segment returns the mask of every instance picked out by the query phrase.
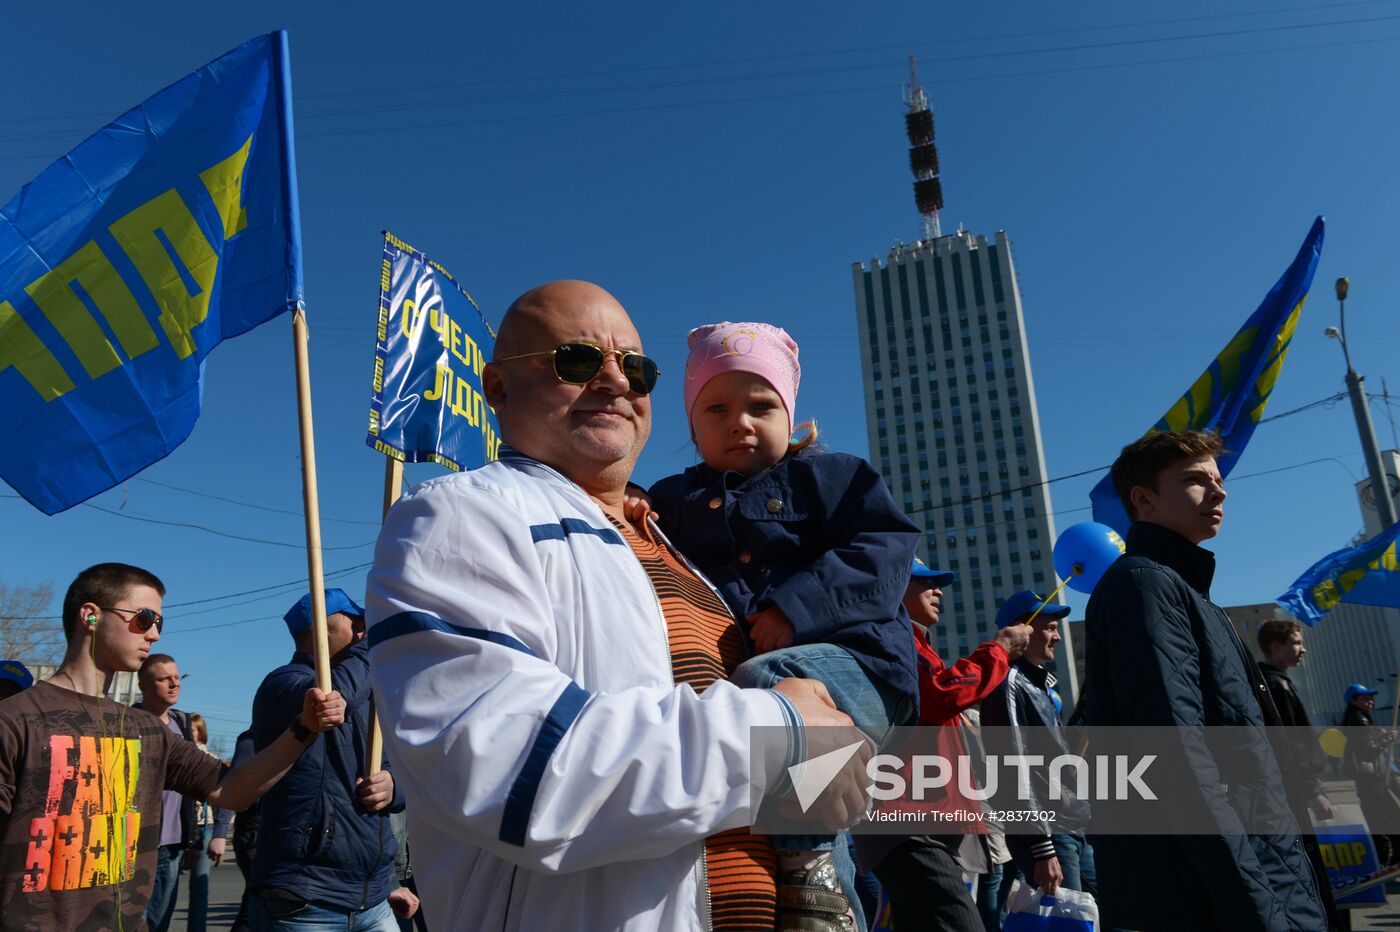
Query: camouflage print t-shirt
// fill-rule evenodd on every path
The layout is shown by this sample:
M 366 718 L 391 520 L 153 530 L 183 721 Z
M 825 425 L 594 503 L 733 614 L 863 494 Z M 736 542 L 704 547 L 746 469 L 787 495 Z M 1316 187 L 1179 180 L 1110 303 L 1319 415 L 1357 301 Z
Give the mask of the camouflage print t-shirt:
M 127 932 L 144 928 L 144 914 L 152 888 L 159 844 L 162 790 L 169 789 L 204 799 L 220 781 L 224 765 L 168 729 L 155 715 L 42 682 L 0 703 L 0 931 L 117 929 L 117 912 Z

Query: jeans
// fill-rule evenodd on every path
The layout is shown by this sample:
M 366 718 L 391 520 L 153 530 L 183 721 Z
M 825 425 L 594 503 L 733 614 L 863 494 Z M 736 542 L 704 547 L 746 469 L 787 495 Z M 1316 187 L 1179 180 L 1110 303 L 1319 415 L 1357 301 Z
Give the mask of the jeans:
M 911 699 L 870 678 L 851 653 L 843 648 L 827 644 L 809 644 L 772 651 L 747 660 L 734 671 L 729 680 L 742 688 L 771 688 L 783 679 L 793 677 L 817 680 L 825 685 L 838 709 L 846 713 L 877 747 L 887 740 L 893 727 L 909 723 L 913 719 L 914 705 Z M 798 836 L 778 835 L 773 837 L 773 845 L 780 853 L 785 850 L 810 851 L 831 851 L 841 882 L 842 890 L 858 915 L 858 925 L 864 927 L 864 918 L 855 886 L 855 865 L 847 846 L 837 836 L 825 835 Z
M 175 908 L 179 882 L 180 867 L 184 849 L 183 844 L 162 845 L 159 849 L 153 889 L 146 913 L 146 920 L 151 932 L 168 932 Z
M 867 928 L 874 926 L 877 917 L 880 899 L 880 886 L 873 873 L 861 873 L 857 871 L 854 880 L 854 887 L 859 900 L 859 907 L 858 912 L 863 912 Z M 854 862 L 856 858 L 854 838 L 847 834 L 848 852 Z M 854 900 L 851 907 L 856 908 Z
M 250 896 L 250 911 L 253 927 L 261 932 L 398 932 L 399 926 L 387 900 L 362 911 L 345 911 L 332 909 L 308 902 L 285 899 L 273 899 L 260 895 Z
M 992 864 L 988 872 L 981 875 L 977 889 L 976 904 L 985 932 L 1001 932 L 1001 922 L 999 896 L 1003 873 L 1003 864 Z
M 1065 877 L 1065 886 L 1078 891 L 1089 893 L 1097 898 L 1098 890 L 1094 856 L 1092 847 L 1083 836 L 1067 834 L 1054 834 L 1052 840 Z M 1074 872 L 1071 883 L 1071 865 Z
M 206 824 L 203 829 L 198 857 L 190 871 L 189 904 L 187 926 L 187 932 L 206 932 L 209 895 L 209 874 L 212 864 L 207 852 L 213 833 L 213 824 Z

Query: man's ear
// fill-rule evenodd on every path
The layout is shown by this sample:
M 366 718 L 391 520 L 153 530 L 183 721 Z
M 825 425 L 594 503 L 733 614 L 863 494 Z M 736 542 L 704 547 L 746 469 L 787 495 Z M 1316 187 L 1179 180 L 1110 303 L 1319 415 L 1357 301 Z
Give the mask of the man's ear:
M 1134 486 L 1130 491 L 1129 498 L 1138 517 L 1144 517 L 1148 515 L 1155 500 L 1155 492 L 1150 488 L 1143 486 Z
M 492 363 L 487 363 L 483 370 L 482 377 L 483 394 L 487 403 L 495 410 L 499 411 L 506 399 L 505 383 L 498 368 Z

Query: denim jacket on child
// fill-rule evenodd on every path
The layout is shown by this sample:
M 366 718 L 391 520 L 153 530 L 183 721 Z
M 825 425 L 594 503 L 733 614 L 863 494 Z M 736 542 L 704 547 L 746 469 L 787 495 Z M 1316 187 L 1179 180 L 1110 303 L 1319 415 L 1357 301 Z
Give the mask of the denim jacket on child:
M 795 644 L 828 643 L 845 647 L 871 676 L 886 682 L 917 704 L 914 646 L 910 624 L 902 603 L 920 531 L 896 504 L 882 478 L 866 461 L 854 456 L 807 449 L 750 478 L 735 472 L 721 473 L 702 463 L 656 483 L 649 491 L 662 531 L 714 584 L 733 612 L 741 618 L 777 605 L 795 629 Z

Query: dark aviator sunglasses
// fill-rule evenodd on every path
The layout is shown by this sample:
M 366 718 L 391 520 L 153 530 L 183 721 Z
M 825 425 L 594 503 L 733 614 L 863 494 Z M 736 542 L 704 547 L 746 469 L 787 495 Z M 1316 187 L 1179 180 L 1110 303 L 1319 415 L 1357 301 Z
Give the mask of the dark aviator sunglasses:
M 114 607 L 98 607 L 104 611 L 113 611 L 124 614 L 130 614 L 138 629 L 143 633 L 147 631 L 154 625 L 159 633 L 163 633 L 163 615 L 148 608 L 143 608 L 134 610 Z
M 497 363 L 547 355 L 552 356 L 554 373 L 561 382 L 585 386 L 597 377 L 609 356 L 617 356 L 619 366 L 633 393 L 647 396 L 654 388 L 660 371 L 654 360 L 640 353 L 614 348 L 608 349 L 584 341 L 574 341 L 562 344 L 552 350 L 517 355 L 495 360 Z

